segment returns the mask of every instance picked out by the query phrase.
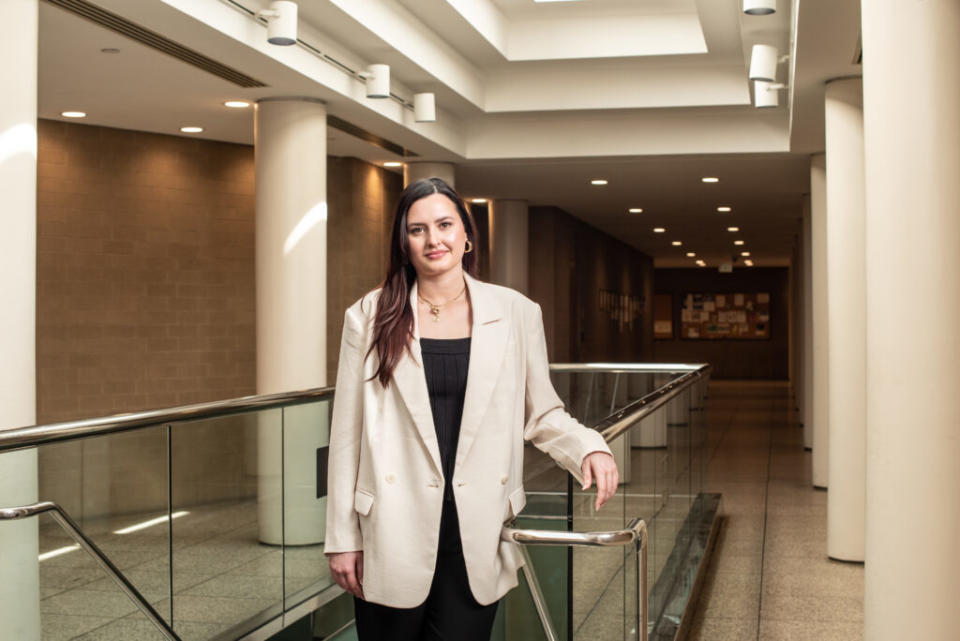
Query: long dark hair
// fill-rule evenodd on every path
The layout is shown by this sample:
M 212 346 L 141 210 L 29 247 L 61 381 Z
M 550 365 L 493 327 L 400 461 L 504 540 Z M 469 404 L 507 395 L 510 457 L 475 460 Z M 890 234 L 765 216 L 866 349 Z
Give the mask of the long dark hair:
M 378 378 L 383 387 L 387 386 L 404 350 L 409 350 L 413 334 L 413 312 L 409 300 L 411 287 L 416 279 L 416 272 L 409 258 L 409 245 L 407 237 L 407 218 L 409 210 L 415 202 L 433 194 L 442 194 L 454 204 L 464 226 L 467 238 L 474 249 L 463 255 L 462 262 L 463 271 L 476 278 L 478 245 L 476 228 L 473 218 L 461 197 L 442 179 L 433 177 L 415 181 L 407 186 L 400 195 L 395 209 L 391 235 L 389 264 L 377 305 L 373 329 L 373 338 L 368 355 L 375 350 L 379 359 L 378 368 L 373 377 Z

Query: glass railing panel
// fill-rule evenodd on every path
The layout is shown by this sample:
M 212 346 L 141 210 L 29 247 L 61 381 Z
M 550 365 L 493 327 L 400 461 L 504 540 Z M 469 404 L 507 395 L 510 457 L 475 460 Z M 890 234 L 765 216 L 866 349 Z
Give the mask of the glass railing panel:
M 38 447 L 39 499 L 57 503 L 152 605 L 165 621 L 170 622 L 170 525 L 168 517 L 168 429 L 164 425 Z M 49 631 L 75 622 L 79 628 L 95 623 L 113 633 L 126 629 L 120 620 L 135 619 L 152 627 L 149 621 L 138 618 L 136 606 L 51 517 L 39 517 L 39 570 L 41 585 L 41 611 L 44 615 L 44 626 Z
M 146 641 L 162 641 L 165 637 L 85 550 L 79 547 L 61 526 L 48 514 L 41 514 L 16 525 L 39 528 L 41 539 L 39 560 L 40 594 L 40 640 L 45 641 L 80 638 L 101 639 L 142 639 Z M 154 601 L 161 602 L 165 599 L 162 590 L 154 591 Z M 0 527 L 12 525 L 4 522 Z
M 174 593 L 173 611 L 174 629 L 186 641 L 202 641 L 218 635 L 235 639 L 282 613 L 283 601 L 282 410 L 273 409 L 176 424 L 171 427 L 172 460 L 171 465 L 172 526 Z
M 327 451 L 332 403 L 329 399 L 316 402 L 283 408 L 284 574 L 285 608 L 289 610 L 309 597 L 334 584 L 329 572 L 323 544 L 326 511 Z

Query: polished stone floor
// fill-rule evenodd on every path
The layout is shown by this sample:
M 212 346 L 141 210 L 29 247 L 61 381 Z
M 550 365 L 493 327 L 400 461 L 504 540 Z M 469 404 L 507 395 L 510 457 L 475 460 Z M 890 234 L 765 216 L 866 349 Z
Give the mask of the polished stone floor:
M 786 383 L 713 382 L 709 402 L 711 453 L 707 468 L 706 490 L 723 494 L 725 520 L 694 618 L 691 641 L 857 641 L 863 638 L 863 565 L 832 561 L 826 555 L 826 492 L 812 489 L 810 453 L 803 450 L 802 433 L 792 412 Z
M 173 522 L 172 534 L 167 522 L 150 523 L 157 515 L 148 514 L 99 519 L 82 524 L 84 530 L 169 623 L 171 615 L 171 574 L 173 585 L 173 628 L 184 641 L 204 641 L 217 638 L 234 638 L 256 626 L 257 621 L 278 615 L 286 596 L 289 605 L 296 594 L 312 593 L 331 583 L 321 545 L 281 549 L 258 542 L 258 512 L 255 500 L 192 507 Z M 70 541 L 54 522 L 43 520 L 40 525 L 40 547 L 42 554 L 65 549 L 70 551 L 40 561 L 42 637 L 44 641 L 152 641 L 164 638 L 134 604 L 82 550 L 70 550 Z M 143 528 L 125 532 L 131 526 Z

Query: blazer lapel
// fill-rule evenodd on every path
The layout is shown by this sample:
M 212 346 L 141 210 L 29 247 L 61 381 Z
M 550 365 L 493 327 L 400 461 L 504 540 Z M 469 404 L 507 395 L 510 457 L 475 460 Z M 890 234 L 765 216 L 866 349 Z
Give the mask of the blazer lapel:
M 473 322 L 471 337 L 471 351 L 462 418 L 455 465 L 455 469 L 459 467 L 466 456 L 481 426 L 481 422 L 491 399 L 505 352 L 509 326 L 499 301 L 487 290 L 485 285 L 465 274 L 465 278 L 471 299 Z
M 437 437 L 436 435 L 423 366 L 419 340 L 419 327 L 417 311 L 417 284 L 415 281 L 411 288 L 410 301 L 414 318 L 414 336 L 409 353 L 404 352 L 395 369 L 391 383 L 395 385 L 407 408 L 438 473 L 442 475 L 442 468 Z

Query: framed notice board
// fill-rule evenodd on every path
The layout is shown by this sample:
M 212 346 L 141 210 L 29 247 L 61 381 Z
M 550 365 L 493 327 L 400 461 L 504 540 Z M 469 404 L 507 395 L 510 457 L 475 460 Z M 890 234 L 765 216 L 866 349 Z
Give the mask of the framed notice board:
M 770 338 L 770 294 L 766 292 L 752 293 L 713 294 L 699 293 L 688 293 L 684 295 L 681 307 L 681 338 L 697 340 L 734 339 L 765 340 Z

